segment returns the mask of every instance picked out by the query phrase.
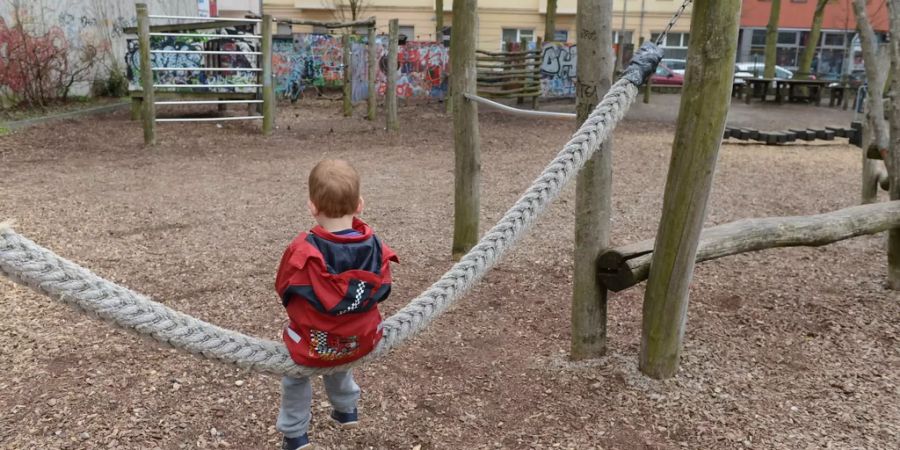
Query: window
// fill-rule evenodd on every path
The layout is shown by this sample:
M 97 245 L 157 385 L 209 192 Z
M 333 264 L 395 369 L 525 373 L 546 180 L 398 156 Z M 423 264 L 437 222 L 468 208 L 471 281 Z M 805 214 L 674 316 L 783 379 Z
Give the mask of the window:
M 399 25 L 399 35 L 404 36 L 410 41 L 415 40 L 414 27 L 415 26 Z M 402 36 L 399 40 L 403 40 Z
M 568 40 L 568 30 L 556 30 L 554 33 L 554 41 L 559 42 L 567 42 Z
M 502 40 L 501 45 L 501 51 L 508 51 L 506 46 L 510 43 L 518 44 L 522 38 L 530 41 L 534 41 L 534 29 L 529 29 L 503 28 L 501 36 Z
M 633 43 L 633 32 L 630 30 L 626 30 L 624 33 L 624 38 L 623 42 L 627 45 Z M 620 44 L 620 36 L 621 30 L 614 30 L 612 35 L 612 39 L 614 44 Z
M 816 44 L 817 49 L 814 55 L 811 70 L 821 79 L 835 79 L 839 78 L 844 59 L 844 47 L 847 42 L 848 36 L 847 32 L 823 31 L 820 35 L 819 40 Z M 810 32 L 806 30 L 780 30 L 778 33 L 776 53 L 776 65 L 795 71 L 799 65 L 800 56 L 809 43 Z M 764 61 L 766 29 L 754 29 L 751 36 L 750 61 L 760 62 Z
M 667 58 L 676 59 L 687 59 L 687 49 L 689 41 L 689 33 L 670 32 L 661 44 Z M 651 33 L 651 40 L 655 42 L 658 39 L 659 33 Z

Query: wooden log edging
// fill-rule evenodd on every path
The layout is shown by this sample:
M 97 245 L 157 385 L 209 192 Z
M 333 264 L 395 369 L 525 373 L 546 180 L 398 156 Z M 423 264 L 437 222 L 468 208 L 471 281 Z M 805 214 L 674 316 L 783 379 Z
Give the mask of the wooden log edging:
M 733 127 L 726 127 L 723 135 L 723 139 L 753 140 L 764 144 L 771 145 L 790 143 L 799 140 L 809 141 L 820 140 L 832 141 L 836 137 L 848 138 L 850 145 L 861 146 L 861 129 L 855 123 L 849 128 L 826 126 L 825 128 L 817 129 L 790 129 L 782 131 L 761 131 L 749 128 Z
M 820 246 L 859 236 L 873 234 L 900 227 L 900 200 L 856 206 L 817 215 L 745 219 L 705 229 L 701 234 L 696 261 L 701 262 L 741 253 L 750 252 L 779 247 L 808 246 Z M 655 240 L 650 239 L 604 251 L 598 258 L 599 278 L 608 289 L 616 292 L 629 288 L 647 279 Z

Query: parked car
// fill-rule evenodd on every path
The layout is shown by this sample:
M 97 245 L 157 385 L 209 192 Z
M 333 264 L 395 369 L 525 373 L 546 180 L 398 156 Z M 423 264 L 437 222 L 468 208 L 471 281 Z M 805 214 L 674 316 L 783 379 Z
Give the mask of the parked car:
M 765 65 L 763 62 L 743 62 L 741 63 L 736 63 L 736 71 L 735 76 L 741 78 L 762 78 L 764 73 Z M 775 77 L 783 79 L 793 79 L 793 72 L 785 68 L 775 65 Z
M 683 85 L 684 79 L 683 75 L 678 74 L 663 64 L 658 64 L 656 71 L 651 77 L 651 81 L 653 85 L 661 85 L 678 86 Z
M 662 59 L 660 62 L 675 73 L 680 75 L 684 75 L 686 67 L 686 60 L 676 59 Z
M 686 68 L 686 60 L 674 59 L 662 59 L 660 62 L 673 72 L 678 75 L 684 76 Z M 736 64 L 735 69 L 734 85 L 740 85 L 745 84 L 744 78 L 746 77 L 746 74 L 740 76 L 738 75 L 742 72 Z

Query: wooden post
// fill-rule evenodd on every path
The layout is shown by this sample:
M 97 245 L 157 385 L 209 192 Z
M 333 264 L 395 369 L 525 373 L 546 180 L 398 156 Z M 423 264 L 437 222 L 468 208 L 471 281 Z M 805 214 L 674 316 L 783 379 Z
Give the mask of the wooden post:
M 555 42 L 555 36 L 557 4 L 557 0 L 546 0 L 545 30 L 544 37 L 544 42 Z
M 145 145 L 155 145 L 155 109 L 154 82 L 151 59 L 150 28 L 147 5 L 143 3 L 137 3 L 136 7 L 138 26 L 138 41 L 140 56 L 140 68 L 142 91 L 142 111 L 141 116 L 143 127 Z
M 652 78 L 648 77 L 643 88 L 643 103 L 648 104 L 650 103 L 652 84 Z M 639 39 L 639 48 L 644 42 L 645 38 L 642 35 Z
M 574 271 L 571 316 L 571 336 L 570 357 L 574 360 L 596 358 L 606 353 L 607 292 L 596 275 L 598 270 L 597 257 L 608 246 L 611 220 L 612 144 L 608 141 L 602 145 L 579 173 L 576 182 Z M 584 122 L 611 85 L 611 79 L 615 64 L 612 49 L 612 0 L 577 0 L 576 31 L 578 50 L 576 73 L 576 128 Z
M 900 0 L 890 0 L 889 7 L 890 27 L 892 38 L 889 44 L 889 51 L 891 63 L 891 77 L 889 110 L 890 114 L 889 132 L 890 138 L 888 156 L 890 161 L 888 173 L 889 187 L 889 196 L 891 200 L 900 200 L 900 76 L 897 75 L 900 70 Z M 894 290 L 900 290 L 900 228 L 894 228 L 889 231 L 888 248 L 888 286 Z
M 781 0 L 771 0 L 771 6 L 769 20 L 767 25 L 766 34 L 765 61 L 764 72 L 764 78 L 775 78 L 776 53 L 778 30 L 778 26 L 780 15 L 780 8 Z M 779 94 L 776 91 L 776 96 Z
M 543 52 L 543 41 L 541 37 L 537 37 L 536 48 L 540 53 L 538 54 L 539 58 L 537 60 L 537 66 L 532 66 L 528 69 L 538 70 L 541 64 Z M 540 76 L 536 75 L 532 72 L 528 77 L 528 82 L 537 84 L 540 90 Z M 540 95 L 533 95 L 532 98 L 532 110 L 539 110 L 539 101 Z
M 343 115 L 346 117 L 351 117 L 353 108 L 352 101 L 352 64 L 351 35 L 348 29 L 343 36 L 342 42 L 343 80 L 343 84 L 342 88 L 343 96 Z
M 444 21 L 443 0 L 435 0 L 435 41 L 442 45 L 443 45 L 443 35 Z
M 663 202 L 663 209 L 655 244 L 649 279 L 644 297 L 642 332 L 639 368 L 645 375 L 659 379 L 671 377 L 677 372 L 687 316 L 689 287 L 717 158 L 730 102 L 741 5 L 741 0 L 696 0 L 694 4 L 690 28 L 693 40 L 704 44 L 689 47 L 683 92 Z
M 528 42 L 528 38 L 520 38 L 519 46 L 521 52 L 527 51 Z M 517 99 L 517 104 L 524 104 L 525 97 L 520 95 Z M 527 60 L 528 55 L 523 55 L 521 60 L 518 62 L 525 63 Z M 527 81 L 527 76 L 522 79 Z M 517 62 L 514 60 L 510 60 L 510 62 Z M 523 83 L 522 85 L 523 87 L 527 84 Z M 527 67 L 522 66 L 526 69 Z
M 377 45 L 376 30 L 374 26 L 368 29 L 367 65 L 368 73 L 367 72 L 368 90 L 368 104 L 367 119 L 374 121 L 376 116 L 377 104 L 377 89 L 376 85 L 377 65 Z
M 386 126 L 388 131 L 395 131 L 399 130 L 399 124 L 397 116 L 397 74 L 399 27 L 399 23 L 398 19 L 391 19 L 389 22 L 389 45 L 387 65 L 387 81 L 385 102 L 387 111 Z
M 477 103 L 465 99 L 464 94 L 477 94 L 475 47 L 477 40 L 476 14 L 477 8 L 477 0 L 453 0 L 453 23 L 451 43 L 451 76 L 450 81 L 453 106 L 453 125 L 455 158 L 454 219 L 454 233 L 452 247 L 452 256 L 456 261 L 477 243 L 480 206 L 479 192 L 480 174 L 480 142 Z
M 271 15 L 263 15 L 261 25 L 262 38 L 261 45 L 262 82 L 263 112 L 263 122 L 262 131 L 264 135 L 270 135 L 274 127 L 275 117 L 275 106 L 274 77 L 272 65 L 272 56 L 273 46 L 272 39 L 274 19 Z

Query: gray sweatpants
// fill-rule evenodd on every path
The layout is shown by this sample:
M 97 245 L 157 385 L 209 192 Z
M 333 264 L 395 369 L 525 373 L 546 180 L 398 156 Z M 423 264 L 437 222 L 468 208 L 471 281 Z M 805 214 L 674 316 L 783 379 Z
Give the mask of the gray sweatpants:
M 311 416 L 312 386 L 311 381 L 308 377 L 296 378 L 285 376 L 282 380 L 282 401 L 275 428 L 286 437 L 291 438 L 298 437 L 307 433 Z M 351 370 L 323 376 L 324 386 L 331 405 L 337 411 L 347 413 L 352 412 L 356 409 L 360 394 L 360 390 L 353 378 Z

